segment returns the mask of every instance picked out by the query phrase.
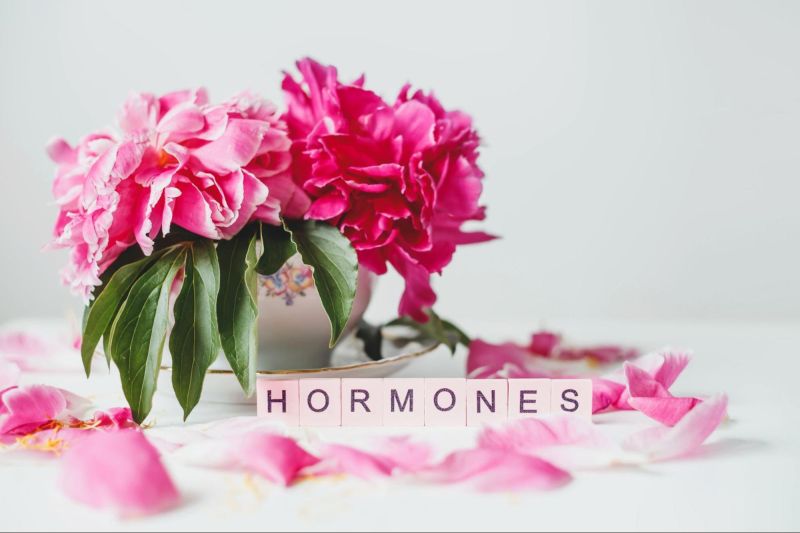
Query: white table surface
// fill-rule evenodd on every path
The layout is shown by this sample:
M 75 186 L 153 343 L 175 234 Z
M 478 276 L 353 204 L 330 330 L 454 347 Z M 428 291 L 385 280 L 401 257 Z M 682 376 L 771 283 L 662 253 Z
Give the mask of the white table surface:
M 730 396 L 729 420 L 707 443 L 702 454 L 689 459 L 634 468 L 575 473 L 574 482 L 557 491 L 481 494 L 460 486 L 434 486 L 392 479 L 368 482 L 350 478 L 311 480 L 285 490 L 248 475 L 184 466 L 166 457 L 166 463 L 185 500 L 173 511 L 143 519 L 125 520 L 69 502 L 55 485 L 59 461 L 15 453 L 0 453 L 0 530 L 64 529 L 75 530 L 309 530 L 372 530 L 441 529 L 544 530 L 721 529 L 798 530 L 800 522 L 800 324 L 686 323 L 550 321 L 547 326 L 565 333 L 576 342 L 617 341 L 654 349 L 667 345 L 695 350 L 695 358 L 674 388 L 675 393 L 709 394 L 724 391 Z M 91 397 L 104 407 L 123 404 L 115 377 L 96 375 L 88 382 L 78 372 L 28 373 L 23 382 L 52 384 Z M 403 377 L 458 376 L 464 371 L 464 352 L 453 358 L 445 351 L 438 351 L 401 372 Z M 469 331 L 479 331 L 486 340 L 523 339 L 535 326 L 511 322 L 497 323 L 465 323 Z M 652 423 L 638 413 L 618 413 L 595 418 L 609 433 L 625 434 Z M 472 442 L 473 429 L 420 428 L 413 431 L 418 438 L 453 444 Z M 200 423 L 232 415 L 251 414 L 251 408 L 201 404 L 189 422 Z M 313 431 L 321 438 L 409 433 L 401 429 L 333 429 Z M 181 424 L 177 404 L 161 396 L 155 408 L 158 427 Z

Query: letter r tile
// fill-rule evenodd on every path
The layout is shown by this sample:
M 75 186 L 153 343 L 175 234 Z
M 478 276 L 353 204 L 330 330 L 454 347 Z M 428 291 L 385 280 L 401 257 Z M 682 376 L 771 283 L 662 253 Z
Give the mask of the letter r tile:
M 296 427 L 299 423 L 299 413 L 298 382 L 294 380 L 288 381 L 259 378 L 256 385 L 257 393 L 257 415 L 273 421 L 279 422 Z
M 425 426 L 425 380 L 421 378 L 396 378 L 383 380 L 383 426 Z
M 508 414 L 508 419 L 514 419 L 538 417 L 550 414 L 551 410 L 551 380 L 547 379 L 508 379 L 508 399 L 509 403 Z
M 381 426 L 383 418 L 384 386 L 381 379 L 342 379 L 342 426 Z
M 299 381 L 299 421 L 301 426 L 341 426 L 341 379 L 305 379 Z

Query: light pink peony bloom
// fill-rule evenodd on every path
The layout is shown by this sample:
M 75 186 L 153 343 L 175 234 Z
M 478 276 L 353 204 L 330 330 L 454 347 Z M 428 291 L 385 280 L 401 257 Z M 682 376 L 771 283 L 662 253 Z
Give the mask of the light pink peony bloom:
M 231 238 L 248 222 L 255 219 L 277 224 L 282 205 L 288 214 L 300 215 L 307 206 L 307 197 L 291 182 L 289 141 L 276 109 L 269 103 L 245 93 L 220 105 L 210 105 L 204 90 L 174 92 L 160 97 L 149 94 L 132 94 L 119 113 L 119 133 L 98 133 L 87 136 L 73 148 L 63 140 L 55 140 L 48 146 L 48 154 L 59 165 L 52 191 L 60 208 L 53 246 L 71 249 L 70 263 L 64 272 L 65 282 L 88 298 L 94 286 L 100 284 L 99 275 L 128 247 L 138 244 L 146 255 L 150 253 L 159 234 L 166 235 L 174 224 L 198 235 L 214 239 Z
M 124 516 L 136 516 L 156 513 L 173 507 L 181 501 L 178 491 L 161 461 L 157 451 L 139 430 L 125 430 L 116 432 L 95 432 L 81 440 L 80 444 L 69 449 L 64 456 L 60 484 L 66 495 L 77 501 L 96 508 L 109 508 Z
M 363 266 L 378 274 L 386 273 L 388 263 L 405 278 L 406 287 L 399 305 L 399 312 L 421 321 L 428 320 L 424 310 L 435 302 L 436 296 L 430 285 L 430 274 L 439 273 L 450 262 L 457 245 L 486 241 L 494 238 L 486 233 L 462 231 L 464 222 L 484 219 L 484 208 L 479 205 L 483 173 L 477 165 L 479 139 L 469 116 L 461 112 L 445 110 L 434 96 L 418 92 L 411 95 L 407 86 L 391 106 L 374 93 L 363 88 L 363 78 L 349 84 L 339 82 L 336 69 L 305 58 L 296 64 L 303 78 L 299 83 L 287 74 L 282 84 L 288 108 L 285 118 L 293 142 L 294 176 L 313 201 L 305 218 L 327 221 L 337 226 L 351 241 Z

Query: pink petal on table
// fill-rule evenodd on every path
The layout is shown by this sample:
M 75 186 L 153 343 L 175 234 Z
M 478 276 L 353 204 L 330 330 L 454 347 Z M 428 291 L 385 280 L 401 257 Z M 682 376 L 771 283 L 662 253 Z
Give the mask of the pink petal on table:
M 675 425 L 702 400 L 689 397 L 685 398 L 667 397 L 669 398 L 657 397 L 633 397 L 629 399 L 629 404 L 635 409 L 641 412 L 652 419 L 671 427 Z
M 213 468 L 243 471 L 254 473 L 272 482 L 287 486 L 300 477 L 302 470 L 319 462 L 318 458 L 304 450 L 294 439 L 262 431 L 254 431 L 221 438 L 207 438 L 182 446 L 174 452 L 173 457 L 188 464 Z
M 507 377 L 548 377 L 543 373 L 526 368 L 534 362 L 534 357 L 527 349 L 511 342 L 500 344 L 494 344 L 475 338 L 470 344 L 467 359 L 467 373 L 470 378 Z
M 503 491 L 533 489 L 552 489 L 562 486 L 571 480 L 570 474 L 547 462 L 531 455 L 521 454 L 510 451 L 490 448 L 477 448 L 457 451 L 446 456 L 443 461 L 427 470 L 422 477 L 429 481 L 446 484 L 461 483 L 468 483 L 483 491 Z
M 511 451 L 515 453 L 533 455 L 565 470 L 594 469 L 621 463 L 627 460 L 622 450 L 589 421 L 579 418 L 564 416 L 558 417 L 535 419 L 522 419 L 497 428 L 487 428 L 479 435 L 478 446 L 482 448 Z
M 666 398 L 671 396 L 667 389 L 650 374 L 644 370 L 630 363 L 625 363 L 624 370 L 628 382 L 627 390 L 630 397 L 649 397 Z
M 139 426 L 133 419 L 131 410 L 128 406 L 124 408 L 112 408 L 105 411 L 97 411 L 90 423 L 94 427 L 108 430 L 125 429 L 133 429 Z
M 628 401 L 631 396 L 650 396 L 667 397 L 671 396 L 668 391 L 689 363 L 690 357 L 688 353 L 681 352 L 664 351 L 644 357 L 634 363 L 627 364 L 625 370 L 629 386 L 622 394 L 616 405 L 617 409 L 628 410 L 632 409 Z M 636 370 L 631 370 L 632 374 L 628 376 L 628 365 L 635 366 Z M 631 391 L 630 381 L 632 375 L 634 379 L 634 391 Z
M 14 363 L 2 361 L 0 359 L 0 392 L 17 385 L 21 372 L 19 367 Z
M 726 416 L 728 400 L 726 395 L 718 395 L 700 403 L 686 415 L 672 428 L 663 426 L 652 428 L 633 434 L 623 443 L 623 447 L 629 451 L 644 454 L 649 460 L 658 461 L 680 457 L 690 454 L 702 445 L 720 424 Z
M 307 470 L 308 475 L 327 475 L 348 474 L 365 479 L 390 476 L 402 472 L 415 472 L 428 467 L 431 455 L 431 448 L 426 444 L 417 443 L 403 437 L 397 437 L 381 440 L 375 447 L 380 451 L 374 452 L 339 444 L 330 444 L 323 446 L 320 455 L 321 462 Z
M 42 425 L 57 419 L 67 409 L 67 401 L 60 389 L 41 385 L 35 385 L 26 387 L 15 387 L 7 390 L 0 394 L 0 435 L 22 435 L 33 432 Z
M 408 437 L 402 436 L 396 436 L 378 440 L 376 446 L 383 455 L 392 458 L 395 464 L 395 468 L 402 471 L 410 472 L 414 472 L 429 466 L 433 452 L 431 446 L 426 443 L 417 442 Z
M 317 463 L 319 459 L 305 451 L 295 440 L 288 437 L 264 433 L 251 433 L 241 438 L 241 444 L 234 451 L 237 462 L 241 468 L 255 473 L 270 481 L 287 486 L 296 480 L 303 469 Z
M 528 349 L 531 353 L 545 357 L 549 357 L 557 346 L 561 343 L 561 337 L 556 333 L 543 330 L 533 333 Z
M 622 394 L 627 389 L 624 385 L 607 379 L 599 378 L 592 378 L 593 408 L 593 414 L 599 413 L 616 404 L 619 400 Z
M 386 477 L 391 476 L 396 465 L 391 459 L 348 446 L 337 444 L 329 444 L 323 446 L 320 453 L 320 462 L 308 469 L 306 473 L 313 476 L 348 474 L 364 479 L 369 479 L 377 477 Z
M 68 449 L 64 456 L 60 484 L 67 496 L 92 507 L 113 509 L 123 517 L 156 513 L 173 507 L 178 504 L 180 497 L 156 450 L 138 429 L 115 432 L 93 432 Z

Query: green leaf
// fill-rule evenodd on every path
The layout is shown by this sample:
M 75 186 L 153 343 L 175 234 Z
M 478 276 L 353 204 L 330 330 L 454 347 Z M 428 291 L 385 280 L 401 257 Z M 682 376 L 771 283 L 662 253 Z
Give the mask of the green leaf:
M 219 242 L 217 249 L 221 270 L 221 279 L 217 310 L 222 347 L 227 359 L 245 392 L 249 397 L 254 392 L 256 376 L 257 338 L 257 298 L 256 245 L 258 237 L 258 226 L 252 226 L 239 233 L 233 239 Z
M 119 370 L 124 394 L 130 406 L 135 420 L 140 423 L 146 418 L 151 409 L 168 325 L 169 297 L 171 286 L 178 271 L 186 259 L 186 246 L 178 246 L 166 252 L 134 282 L 127 297 L 116 316 L 109 333 L 108 351 Z
M 427 312 L 429 319 L 426 323 L 421 323 L 407 317 L 402 317 L 394 320 L 387 323 L 386 326 L 400 325 L 412 328 L 418 332 L 417 339 L 424 340 L 435 340 L 447 346 L 453 355 L 459 343 L 468 347 L 471 339 L 458 327 L 451 322 L 440 318 L 432 309 L 428 309 Z
M 199 401 L 206 373 L 211 364 L 215 361 L 220 349 L 220 339 L 217 318 L 217 299 L 220 283 L 220 270 L 215 246 L 212 240 L 195 241 L 189 249 L 186 263 L 185 276 L 181 290 L 175 302 L 174 311 L 175 322 L 170 336 L 169 347 L 172 358 L 172 383 L 178 400 L 183 409 L 185 420 Z
M 263 246 L 263 252 L 255 269 L 259 274 L 267 276 L 275 274 L 286 262 L 290 258 L 297 253 L 297 248 L 290 233 L 283 226 L 274 226 L 266 224 L 261 224 L 261 238 Z
M 99 293 L 93 302 L 85 308 L 81 350 L 81 354 L 86 375 L 90 376 L 92 359 L 97 346 L 102 336 L 107 332 L 133 284 L 140 274 L 162 255 L 164 251 L 157 251 L 150 256 L 122 266 L 116 269 L 107 282 L 99 288 Z
M 355 296 L 358 270 L 358 263 L 356 253 L 349 241 L 337 228 L 328 224 L 309 221 L 288 224 L 288 229 L 305 264 L 311 266 L 316 287 L 331 324 L 331 332 L 330 347 L 334 345 L 341 335 L 348 321 Z

